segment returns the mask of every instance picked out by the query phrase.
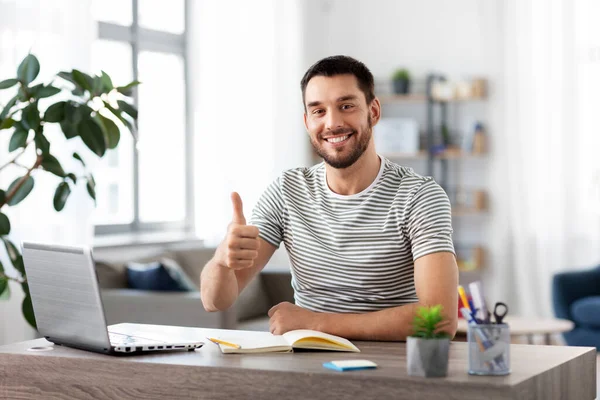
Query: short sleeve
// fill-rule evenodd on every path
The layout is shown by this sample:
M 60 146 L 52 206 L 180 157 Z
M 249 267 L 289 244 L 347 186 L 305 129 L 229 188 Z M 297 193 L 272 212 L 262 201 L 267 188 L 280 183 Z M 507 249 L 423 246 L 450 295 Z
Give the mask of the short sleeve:
M 423 183 L 408 202 L 405 217 L 405 226 L 407 234 L 411 244 L 413 259 L 414 260 L 426 255 L 438 252 L 450 252 L 455 254 L 452 238 L 452 229 L 451 208 L 449 199 L 443 188 L 436 183 L 432 178 Z
M 283 222 L 284 204 L 280 186 L 280 177 L 268 186 L 259 199 L 253 210 L 250 224 L 259 228 L 259 236 L 264 240 L 278 248 L 283 239 L 283 233 L 284 229 Z

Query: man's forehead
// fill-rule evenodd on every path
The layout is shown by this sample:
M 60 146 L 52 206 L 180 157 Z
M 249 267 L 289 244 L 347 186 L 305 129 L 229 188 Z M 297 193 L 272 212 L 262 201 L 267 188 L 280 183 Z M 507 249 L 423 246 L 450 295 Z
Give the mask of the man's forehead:
M 350 74 L 342 74 L 329 77 L 325 76 L 315 76 L 308 82 L 305 93 L 305 100 L 306 104 L 317 102 L 334 101 L 341 98 L 346 98 L 350 96 L 354 96 L 358 98 L 364 98 L 364 96 L 358 85 L 358 81 L 354 75 Z

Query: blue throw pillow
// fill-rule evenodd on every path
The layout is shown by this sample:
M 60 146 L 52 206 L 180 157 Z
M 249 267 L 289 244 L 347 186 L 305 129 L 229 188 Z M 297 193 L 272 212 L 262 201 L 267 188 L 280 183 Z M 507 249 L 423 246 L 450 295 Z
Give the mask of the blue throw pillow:
M 600 296 L 590 296 L 579 299 L 571 304 L 571 313 L 575 322 L 579 325 L 596 329 L 600 328 Z
M 154 291 L 181 292 L 196 290 L 194 286 L 185 281 L 183 274 L 179 267 L 173 262 L 162 262 L 168 260 L 162 260 L 145 264 L 132 262 L 127 264 L 126 269 L 127 273 L 128 287 L 134 289 Z

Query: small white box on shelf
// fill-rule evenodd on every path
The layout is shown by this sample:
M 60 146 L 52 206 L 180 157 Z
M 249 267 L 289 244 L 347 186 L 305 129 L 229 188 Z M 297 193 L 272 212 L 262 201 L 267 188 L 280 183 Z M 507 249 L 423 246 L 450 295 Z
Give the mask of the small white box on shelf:
M 374 128 L 374 140 L 377 151 L 381 153 L 405 153 L 410 154 L 419 152 L 419 129 L 417 121 L 411 118 L 382 118 Z

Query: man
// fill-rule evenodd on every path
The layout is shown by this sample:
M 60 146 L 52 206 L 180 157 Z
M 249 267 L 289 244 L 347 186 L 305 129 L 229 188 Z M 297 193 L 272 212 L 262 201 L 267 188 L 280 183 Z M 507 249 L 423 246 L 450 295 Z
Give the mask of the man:
M 307 71 L 301 82 L 305 110 L 304 122 L 314 148 L 325 162 L 309 168 L 297 168 L 285 172 L 266 189 L 253 211 L 251 225 L 246 224 L 240 196 L 232 192 L 233 217 L 226 236 L 201 274 L 201 297 L 206 311 L 217 311 L 229 308 L 247 284 L 261 271 L 283 240 L 290 257 L 296 304 L 280 303 L 269 310 L 271 333 L 282 334 L 293 329 L 313 329 L 357 340 L 404 340 L 411 333 L 413 317 L 418 306 L 442 304 L 447 323 L 440 329 L 453 336 L 456 332 L 458 271 L 453 249 L 450 206 L 447 195 L 430 177 L 424 177 L 378 156 L 373 143 L 372 130 L 381 117 L 380 101 L 375 97 L 373 76 L 362 62 L 344 56 L 333 56 L 319 61 Z

